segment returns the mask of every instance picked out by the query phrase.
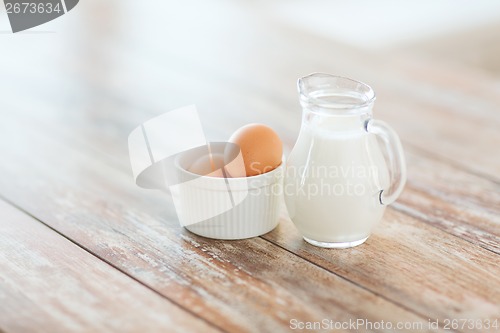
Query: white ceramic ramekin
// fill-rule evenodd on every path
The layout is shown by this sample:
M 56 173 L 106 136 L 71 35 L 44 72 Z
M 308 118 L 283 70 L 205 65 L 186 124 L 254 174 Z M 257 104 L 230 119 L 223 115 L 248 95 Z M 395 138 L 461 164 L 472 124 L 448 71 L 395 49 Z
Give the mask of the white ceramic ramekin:
M 275 169 L 267 173 L 251 177 L 231 178 L 222 178 L 196 175 L 188 171 L 190 165 L 200 157 L 200 153 L 207 149 L 194 149 L 177 156 L 175 163 L 179 178 L 181 183 L 173 191 L 174 202 L 181 225 L 193 233 L 210 238 L 232 240 L 250 238 L 264 234 L 275 228 L 278 223 L 280 207 L 282 202 L 284 169 L 283 163 Z M 211 144 L 211 153 L 224 152 L 224 144 Z

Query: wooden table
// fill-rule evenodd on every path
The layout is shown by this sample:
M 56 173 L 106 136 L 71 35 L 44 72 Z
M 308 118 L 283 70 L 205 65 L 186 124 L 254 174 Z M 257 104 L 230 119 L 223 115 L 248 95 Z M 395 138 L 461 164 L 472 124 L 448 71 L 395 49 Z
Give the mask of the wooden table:
M 406 55 L 371 53 L 345 46 L 275 21 L 257 6 L 246 3 L 187 1 L 180 5 L 156 1 L 146 6 L 138 2 L 84 0 L 70 13 L 40 29 L 46 33 L 1 34 L 0 79 L 0 332 L 288 332 L 302 324 L 326 320 L 337 324 L 362 319 L 376 324 L 391 322 L 394 330 L 379 326 L 375 331 L 496 331 L 484 328 L 486 320 L 500 320 L 500 81 L 481 72 Z M 242 124 L 261 121 L 277 129 L 289 153 L 300 127 L 300 111 L 295 84 L 297 78 L 312 72 L 328 72 L 355 78 L 370 83 L 378 94 L 374 115 L 392 124 L 401 136 L 408 161 L 408 183 L 400 199 L 388 208 L 382 221 L 365 244 L 348 250 L 328 250 L 307 245 L 285 215 L 277 228 L 264 236 L 240 241 L 222 241 L 200 238 L 180 227 L 170 198 L 159 192 L 140 189 L 133 183 L 127 149 L 127 134 L 140 123 L 176 107 L 196 103 L 210 141 L 224 140 Z M 479 320 L 484 326 L 475 330 L 461 320 Z M 412 326 L 408 330 L 396 329 L 397 322 Z M 428 327 L 437 320 L 440 327 Z

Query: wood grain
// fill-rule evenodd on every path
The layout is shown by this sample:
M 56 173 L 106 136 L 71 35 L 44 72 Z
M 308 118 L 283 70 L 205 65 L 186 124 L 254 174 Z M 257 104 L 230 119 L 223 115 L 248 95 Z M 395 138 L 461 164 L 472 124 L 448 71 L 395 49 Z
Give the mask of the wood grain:
M 420 322 L 425 323 L 427 319 L 399 306 L 390 300 L 380 297 L 371 291 L 352 283 L 262 239 L 230 242 L 208 240 L 191 234 L 180 227 L 167 198 L 138 190 L 132 182 L 129 175 L 88 156 L 89 152 L 76 150 L 60 142 L 60 138 L 25 124 L 27 130 L 20 135 L 12 126 L 17 121 L 13 118 L 8 126 L 0 125 L 4 137 L 16 143 L 15 147 L 5 142 L 0 143 L 0 151 L 10 162 L 1 166 L 0 193 L 91 252 L 199 316 L 232 332 L 288 331 L 291 319 L 311 321 L 329 318 L 340 322 L 359 317 L 373 320 Z M 26 176 L 13 182 L 14 175 L 20 172 Z
M 429 318 L 496 318 L 500 312 L 500 281 L 497 255 L 489 251 L 477 249 L 464 241 L 426 225 L 415 219 L 389 208 L 380 226 L 363 246 L 344 251 L 331 251 L 311 246 L 304 242 L 291 222 L 284 217 L 276 230 L 263 236 L 274 243 L 351 281 L 388 298 Z
M 494 251 L 498 249 L 497 233 L 498 223 L 495 205 L 497 199 L 495 183 L 470 174 L 457 167 L 433 158 L 433 155 L 423 154 L 409 146 L 410 177 L 408 187 L 396 208 L 460 237 Z M 126 170 L 126 151 L 120 142 L 125 139 L 126 134 L 122 128 L 133 128 L 135 121 L 140 121 L 141 114 L 127 108 L 127 119 L 120 119 L 120 125 L 109 132 L 104 132 L 102 126 L 112 119 L 112 111 L 100 110 L 88 118 L 68 119 L 64 116 L 63 121 L 55 122 L 49 132 L 55 132 L 60 141 L 66 141 L 84 154 L 107 161 L 107 164 L 116 166 L 122 170 Z M 349 277 L 361 285 L 423 315 L 432 316 L 436 315 L 445 316 L 448 310 L 455 308 L 456 299 L 450 296 L 447 307 L 440 312 L 435 308 L 437 304 L 432 302 L 435 297 L 442 297 L 438 291 L 431 292 L 430 297 L 419 301 L 420 294 L 406 290 L 410 286 L 404 285 L 393 294 L 387 294 L 387 290 L 395 287 L 389 283 L 384 288 L 376 289 L 371 285 L 366 286 L 366 280 Z M 472 310 L 474 301 L 459 306 L 453 316 L 464 314 L 475 316 L 479 315 Z M 106 156 L 103 149 L 99 147 L 98 141 L 105 142 L 105 150 L 114 152 L 115 156 Z M 488 310 L 493 299 L 480 297 Z M 27 124 L 37 118 L 31 115 L 23 119 Z M 37 125 L 49 126 L 40 116 Z M 217 126 L 211 124 L 212 131 L 216 132 L 221 126 L 220 122 Z M 449 280 L 449 276 L 436 279 L 442 283 Z M 431 236 L 425 235 L 417 240 L 423 242 Z M 325 266 L 322 261 L 314 260 L 318 265 Z M 486 284 L 485 290 L 497 286 Z M 284 120 L 287 115 L 283 114 L 277 119 Z M 465 193 L 456 188 L 469 189 Z M 95 117 L 104 121 L 95 123 Z M 431 235 L 436 231 L 426 229 Z M 154 209 L 145 205 L 144 210 Z M 485 209 L 491 213 L 485 217 Z M 454 255 L 459 257 L 463 255 L 459 252 Z M 221 113 L 230 112 L 221 109 Z M 104 134 L 105 141 L 100 140 Z M 65 128 L 57 128 L 65 124 Z M 88 239 L 81 242 L 87 244 Z M 298 252 L 292 248 L 291 252 Z M 342 271 L 341 276 L 346 277 Z M 40 209 L 34 206 L 34 210 Z M 56 116 L 55 120 L 61 119 Z
M 393 54 L 369 53 L 278 23 L 254 6 L 214 1 L 208 6 L 199 1 L 187 1 L 208 13 L 202 17 L 183 16 L 191 7 L 155 2 L 158 9 L 154 14 L 132 1 L 88 1 L 71 24 L 52 36 L 3 40 L 1 72 L 0 129 L 0 194 L 99 257 L 184 308 L 227 331 L 288 331 L 288 320 L 294 316 L 302 320 L 363 318 L 426 322 L 428 318 L 495 318 L 499 310 L 500 162 L 498 151 L 500 116 L 499 80 L 473 70 Z M 289 220 L 283 218 L 278 229 L 261 238 L 236 242 L 212 241 L 195 236 L 179 228 L 168 196 L 136 188 L 131 180 L 126 143 L 129 132 L 141 122 L 176 107 L 196 102 L 210 140 L 225 140 L 236 128 L 249 122 L 265 122 L 277 130 L 289 151 L 295 140 L 301 122 L 295 87 L 296 78 L 314 71 L 324 71 L 360 79 L 372 85 L 378 95 L 374 116 L 391 123 L 402 137 L 407 153 L 409 177 L 405 191 L 364 246 L 346 251 L 331 251 L 315 248 L 304 243 Z M 148 15 L 149 24 L 129 24 L 125 38 L 117 14 L 112 19 L 95 13 L 115 12 L 118 7 L 123 15 Z M 31 305 L 34 326 L 44 315 L 37 300 Z M 160 43 L 154 22 L 162 22 L 165 32 Z M 23 296 L 7 289 L 8 297 L 23 300 Z M 211 22 L 213 12 L 223 13 Z M 79 43 L 72 43 L 74 34 L 79 36 Z M 36 48 L 38 57 L 32 57 L 32 48 Z M 93 29 L 87 29 L 91 18 Z
M 0 200 L 0 269 L 0 328 L 6 332 L 95 332 L 99 331 L 114 332 L 129 332 L 162 330 L 172 332 L 217 332 L 218 330 L 128 277 L 69 241 L 31 217 Z
M 478 245 L 500 255 L 500 184 L 467 172 L 437 159 L 433 159 L 427 155 L 421 153 L 417 155 L 418 150 L 408 149 L 406 154 L 408 165 L 408 183 L 402 196 L 391 207 L 407 214 L 458 237 Z
M 396 109 L 396 105 L 387 102 L 396 99 L 402 105 L 414 107 L 423 100 L 434 103 L 436 99 L 432 96 L 409 96 L 417 102 L 402 101 L 401 97 L 389 95 L 383 103 L 381 111 L 389 109 L 390 113 L 385 113 L 386 118 L 398 114 L 391 123 L 397 128 L 408 143 L 405 147 L 409 156 L 409 178 L 407 190 L 395 206 L 444 230 L 498 253 L 498 245 L 500 206 L 498 183 L 493 177 L 480 177 L 469 174 L 469 168 L 462 164 L 452 163 L 438 153 L 428 151 L 443 143 L 456 145 L 455 149 L 463 148 L 463 159 L 471 159 L 464 154 L 472 151 L 450 136 L 445 138 L 436 138 L 436 142 L 423 149 L 416 136 L 418 130 L 401 128 L 414 126 L 415 121 L 408 120 L 408 116 Z M 160 112 L 151 112 L 147 113 L 135 106 L 137 99 L 130 97 L 123 97 L 126 101 L 99 95 L 99 104 L 97 110 L 89 110 L 79 117 L 65 114 L 65 104 L 61 104 L 54 112 L 49 112 L 42 98 L 48 91 L 41 91 L 37 112 L 25 111 L 27 121 L 45 122 L 54 131 L 67 131 L 62 134 L 74 144 L 92 147 L 100 158 L 104 158 L 121 168 L 128 168 L 128 154 L 124 143 L 130 130 L 142 121 Z M 216 114 L 201 113 L 209 138 L 216 140 L 223 140 L 242 123 L 233 119 L 237 104 L 250 105 L 260 98 L 251 91 L 247 94 L 238 93 L 239 86 L 232 87 L 229 83 L 214 80 L 217 84 L 236 93 L 226 97 L 225 102 L 230 106 L 221 106 Z M 276 110 L 273 115 L 265 118 L 266 122 L 281 132 L 288 150 L 294 144 L 299 116 L 291 116 L 289 111 L 279 110 L 267 100 L 260 97 L 264 104 L 255 110 L 247 121 L 254 121 L 262 117 L 266 108 Z M 475 123 L 474 117 L 479 117 L 480 125 L 456 133 L 483 132 L 482 127 L 487 120 L 484 115 L 491 113 L 494 118 L 496 113 L 484 109 L 482 113 L 466 112 L 466 116 L 460 115 L 464 123 Z M 440 111 L 435 106 L 429 108 L 427 117 L 435 113 L 434 119 L 424 119 L 418 123 L 424 126 L 435 127 L 434 131 L 440 135 L 447 135 L 436 122 Z M 488 89 L 481 90 L 483 80 L 475 88 L 469 83 L 465 92 L 483 92 L 485 98 L 493 99 L 492 104 L 496 101 Z M 200 96 L 207 96 L 208 89 L 203 89 L 203 80 L 207 79 L 202 75 L 198 80 L 199 87 L 184 87 L 184 90 L 197 89 Z M 281 101 L 298 108 L 295 93 L 288 100 L 282 95 Z M 182 78 L 181 73 L 169 73 L 170 86 Z M 474 136 L 467 136 L 471 144 L 485 146 Z M 399 86 L 396 81 L 379 87 L 386 90 Z M 175 93 L 171 92 L 167 101 L 176 100 Z M 274 79 L 277 87 L 284 78 L 278 77 Z M 420 116 L 424 113 L 416 109 L 411 113 Z M 183 90 L 181 85 L 171 89 L 176 92 Z M 22 109 L 15 108 L 15 113 L 23 113 Z M 496 154 L 490 154 L 490 161 L 495 159 Z M 120 114 L 119 119 L 113 118 L 114 114 Z M 402 202 L 412 203 L 401 207 Z M 433 91 L 439 91 L 439 87 L 433 87 Z M 107 108 L 99 107 L 102 103 Z M 225 89 L 217 87 L 217 91 Z M 107 152 L 113 152 L 112 156 Z
M 225 57 L 193 56 L 188 48 L 174 47 L 149 38 L 120 41 L 97 38 L 92 41 L 101 47 L 99 53 L 90 53 L 95 59 L 84 58 L 90 54 L 79 54 L 80 49 L 69 47 L 68 51 L 75 59 L 62 64 L 65 75 L 50 75 L 52 68 L 35 63 L 30 69 L 31 89 L 19 89 L 27 84 L 7 71 L 8 83 L 2 89 L 8 93 L 14 92 L 19 98 L 9 101 L 21 106 L 38 101 L 51 100 L 51 114 L 64 117 L 66 121 L 80 121 L 84 114 L 77 112 L 64 112 L 69 108 L 82 111 L 100 124 L 101 140 L 103 131 L 118 132 L 125 136 L 131 128 L 122 125 L 126 118 L 137 123 L 151 115 L 185 104 L 198 103 L 201 110 L 209 110 L 211 121 L 206 122 L 207 131 L 216 139 L 228 137 L 232 130 L 228 127 L 211 130 L 214 124 L 228 124 L 236 127 L 249 121 L 265 121 L 273 124 L 286 142 L 293 142 L 299 126 L 298 106 L 295 85 L 296 78 L 312 71 L 325 71 L 359 78 L 373 85 L 379 97 L 375 109 L 375 116 L 390 121 L 406 142 L 446 158 L 463 167 L 487 175 L 497 181 L 500 161 L 494 143 L 499 120 L 498 80 L 465 68 L 459 69 L 442 63 L 436 64 L 414 59 L 406 60 L 394 57 L 388 61 L 387 54 L 368 53 L 263 19 L 251 39 L 235 40 L 233 45 L 240 58 L 237 63 L 228 63 Z M 207 31 L 213 39 L 213 50 L 224 44 L 227 34 L 221 33 L 219 26 L 208 26 Z M 243 29 L 244 23 L 256 23 L 239 6 L 232 9 L 242 22 L 234 30 Z M 245 44 L 259 46 L 261 52 L 248 54 L 238 51 Z M 335 54 L 335 62 L 326 56 L 318 56 L 313 50 L 319 50 L 326 55 Z M 120 115 L 119 119 L 101 111 L 109 107 L 113 109 L 112 115 Z M 66 91 L 66 97 L 58 99 L 60 90 Z M 27 65 L 19 60 L 19 70 Z M 16 61 L 7 61 L 11 67 L 16 65 Z M 112 63 L 114 59 L 119 59 L 119 65 Z M 103 70 L 109 75 L 102 79 Z M 78 78 L 78 84 L 72 83 L 74 78 Z M 274 42 L 274 47 L 263 47 Z M 96 66 L 97 60 L 104 65 Z M 294 112 L 294 120 L 289 119 Z

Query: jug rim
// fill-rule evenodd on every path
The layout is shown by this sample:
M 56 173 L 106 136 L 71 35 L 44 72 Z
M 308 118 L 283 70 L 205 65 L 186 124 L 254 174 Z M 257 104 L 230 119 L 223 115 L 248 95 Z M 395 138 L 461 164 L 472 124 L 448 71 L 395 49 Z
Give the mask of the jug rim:
M 344 110 L 348 110 L 361 109 L 370 106 L 376 99 L 376 95 L 371 86 L 363 82 L 343 76 L 317 72 L 315 72 L 298 79 L 297 84 L 301 103 L 305 103 L 307 105 L 318 106 L 325 109 Z M 313 96 L 313 93 L 325 87 L 332 89 L 335 89 L 355 92 L 363 97 L 359 102 L 355 103 L 353 102 L 348 104 L 344 103 L 342 104 L 324 101 L 324 96 Z M 332 81 L 320 85 L 314 89 L 307 89 L 306 85 L 308 81 L 313 79 L 322 79 Z M 328 86 L 336 81 L 345 84 L 347 86 L 341 88 L 337 85 L 336 87 L 330 87 Z

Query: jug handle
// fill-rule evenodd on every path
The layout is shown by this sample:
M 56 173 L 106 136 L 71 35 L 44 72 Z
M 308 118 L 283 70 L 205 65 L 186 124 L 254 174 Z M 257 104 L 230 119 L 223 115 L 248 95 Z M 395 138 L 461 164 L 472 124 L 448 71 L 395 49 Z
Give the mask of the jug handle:
M 390 183 L 387 189 L 384 189 L 379 192 L 379 200 L 381 205 L 388 205 L 394 202 L 399 196 L 403 189 L 406 182 L 406 165 L 405 158 L 401 142 L 397 133 L 386 123 L 382 121 L 373 119 L 369 119 L 365 124 L 366 131 L 374 134 L 381 138 L 384 144 L 388 156 Z

